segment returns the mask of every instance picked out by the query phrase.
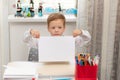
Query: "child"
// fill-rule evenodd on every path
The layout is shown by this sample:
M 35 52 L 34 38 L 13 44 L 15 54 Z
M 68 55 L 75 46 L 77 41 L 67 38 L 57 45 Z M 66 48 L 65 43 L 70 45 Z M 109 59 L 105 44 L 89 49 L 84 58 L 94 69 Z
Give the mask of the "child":
M 65 15 L 63 15 L 59 13 L 53 13 L 49 15 L 47 20 L 48 30 L 50 32 L 51 36 L 62 36 L 65 30 L 65 26 L 66 20 L 64 16 Z M 25 35 L 24 42 L 28 43 L 28 45 L 30 48 L 30 52 L 28 60 L 31 61 L 38 61 L 38 49 L 37 51 L 38 47 L 38 43 L 37 39 L 40 38 L 40 32 L 37 30 L 33 29 L 29 29 L 29 30 L 25 32 Z M 76 46 L 82 47 L 82 46 L 90 41 L 91 37 L 88 31 L 84 30 L 75 29 L 73 32 L 73 37 L 75 37 L 75 42 Z

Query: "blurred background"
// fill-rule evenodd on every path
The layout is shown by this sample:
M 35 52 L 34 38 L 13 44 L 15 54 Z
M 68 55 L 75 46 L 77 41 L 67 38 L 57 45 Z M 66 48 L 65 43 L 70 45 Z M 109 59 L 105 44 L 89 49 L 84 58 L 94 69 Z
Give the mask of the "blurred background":
M 27 48 L 24 43 L 22 43 L 23 33 L 26 29 L 36 26 L 34 28 L 39 28 L 39 25 L 46 26 L 46 25 L 44 25 L 45 21 L 43 22 L 36 20 L 36 19 L 31 21 L 31 17 L 33 19 L 37 14 L 38 16 L 37 19 L 39 19 L 45 16 L 44 15 L 47 15 L 53 12 L 60 12 L 66 15 L 69 15 L 67 19 L 68 19 L 67 25 L 70 26 L 70 27 L 67 28 L 68 30 L 65 32 L 65 35 L 71 35 L 71 31 L 76 28 L 81 28 L 89 31 L 92 37 L 92 39 L 91 42 L 83 48 L 78 50 L 82 51 L 82 52 L 91 53 L 92 55 L 99 55 L 100 56 L 99 72 L 98 72 L 98 80 L 119 80 L 120 79 L 120 64 L 119 64 L 119 61 L 120 61 L 120 50 L 119 46 L 120 46 L 120 1 L 119 0 L 33 0 L 34 4 L 33 10 L 34 10 L 34 16 L 31 16 L 29 17 L 30 20 L 26 21 L 26 19 L 23 19 L 24 17 L 28 17 L 28 16 L 25 15 L 24 16 L 19 16 L 19 18 L 16 18 L 15 15 L 20 13 L 17 13 L 18 8 L 17 7 L 18 0 L 0 0 L 0 79 L 2 79 L 2 76 L 4 71 L 3 65 L 7 64 L 7 63 L 12 61 L 26 60 L 26 56 L 27 56 Z M 20 6 L 22 8 L 23 11 L 22 10 L 20 14 L 23 14 L 23 12 L 25 8 L 30 8 L 30 1 L 29 0 L 20 0 Z M 39 3 L 42 3 L 42 6 L 43 6 L 42 16 L 40 16 L 38 15 L 38 9 L 40 5 L 39 5 Z M 43 36 L 45 35 L 45 36 L 48 35 L 48 33 L 44 33 L 46 30 L 45 28 L 40 28 L 40 30 L 43 30 Z M 71 15 L 76 15 L 74 17 L 70 18 Z M 70 25 L 68 25 L 69 23 L 72 23 Z M 72 27 L 70 25 L 72 24 Z M 27 27 L 27 26 L 30 26 L 30 27 Z M 13 17 L 10 16 L 12 15 Z M 72 22 L 70 22 L 72 20 Z M 23 46 L 25 47 L 23 48 Z M 25 56 L 23 54 L 25 54 Z M 21 18 L 22 18 L 22 21 Z M 23 53 L 26 52 L 26 53 Z M 27 11 L 26 12 L 27 13 Z M 46 18 L 45 19 L 46 20 Z

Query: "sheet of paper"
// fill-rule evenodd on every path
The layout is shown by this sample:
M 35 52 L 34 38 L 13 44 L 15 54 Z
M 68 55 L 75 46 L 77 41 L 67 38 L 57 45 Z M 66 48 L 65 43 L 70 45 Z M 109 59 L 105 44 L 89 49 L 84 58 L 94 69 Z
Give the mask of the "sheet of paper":
M 33 77 L 37 75 L 37 72 L 36 65 L 31 62 L 13 62 L 9 63 L 9 64 L 5 66 L 4 76 L 2 77 L 7 78 L 23 78 L 27 77 L 28 78 Z
M 57 37 L 57 36 L 55 37 L 40 37 L 39 42 L 39 46 L 38 44 L 39 48 L 39 61 L 42 62 L 63 62 L 65 61 L 70 62 L 74 60 L 75 50 L 75 39 L 71 36 L 61 36 Z
M 35 72 L 35 70 L 31 68 L 32 69 L 28 68 L 18 68 L 12 67 L 8 67 L 5 71 L 5 73 L 3 74 L 8 75 L 21 75 L 19 76 L 25 75 L 29 75 L 27 76 L 31 75 L 29 76 L 35 75 L 36 70 Z

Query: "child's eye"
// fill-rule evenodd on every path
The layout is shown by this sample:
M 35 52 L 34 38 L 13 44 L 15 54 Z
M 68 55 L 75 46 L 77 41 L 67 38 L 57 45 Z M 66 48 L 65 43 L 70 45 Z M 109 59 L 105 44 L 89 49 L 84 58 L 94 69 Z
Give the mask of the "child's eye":
M 52 29 L 55 29 L 55 27 L 52 27 Z
M 58 27 L 60 29 L 63 27 Z

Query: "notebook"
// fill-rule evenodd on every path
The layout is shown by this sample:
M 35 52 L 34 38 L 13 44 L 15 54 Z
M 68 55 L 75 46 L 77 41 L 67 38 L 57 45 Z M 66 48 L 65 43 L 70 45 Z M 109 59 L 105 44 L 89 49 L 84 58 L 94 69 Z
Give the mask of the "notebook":
M 74 60 L 75 52 L 75 39 L 71 36 L 57 36 L 53 37 L 40 37 L 38 47 L 39 51 L 38 49 L 39 53 L 39 62 L 70 62 Z

